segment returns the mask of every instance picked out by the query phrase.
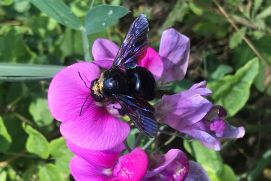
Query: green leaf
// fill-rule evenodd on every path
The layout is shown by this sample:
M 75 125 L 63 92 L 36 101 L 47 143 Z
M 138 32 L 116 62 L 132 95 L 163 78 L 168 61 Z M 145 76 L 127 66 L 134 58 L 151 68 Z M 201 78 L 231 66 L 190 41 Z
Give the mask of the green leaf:
M 49 146 L 50 150 L 50 153 L 55 160 L 55 165 L 61 170 L 64 177 L 68 177 L 69 173 L 69 162 L 73 155 L 71 151 L 67 148 L 65 140 L 62 136 L 61 138 L 58 138 L 51 141 Z
M 203 146 L 200 142 L 196 141 L 188 141 L 184 140 L 184 146 L 186 150 L 187 151 L 194 157 L 197 162 L 201 164 L 208 174 L 210 178 L 210 180 L 215 181 L 236 181 L 237 179 L 232 169 L 227 165 L 223 164 L 223 162 L 219 153 L 213 150 L 207 148 Z
M 231 116 L 235 115 L 245 104 L 247 101 L 249 97 L 250 92 L 250 88 L 252 84 L 254 79 L 258 73 L 259 69 L 259 62 L 257 58 L 254 58 L 244 65 L 244 66 L 237 70 L 237 71 L 234 75 L 230 75 L 226 76 L 222 79 L 214 82 L 209 83 L 208 85 L 211 89 L 213 92 L 213 96 L 212 96 L 216 103 L 225 107 L 229 114 Z
M 130 148 L 134 148 L 135 146 L 136 138 L 136 134 L 139 132 L 138 129 L 134 128 L 136 129 L 132 129 L 126 140 L 128 145 Z
M 271 6 L 268 7 L 262 11 L 261 10 L 261 14 L 260 12 L 256 17 L 256 19 L 264 19 L 271 15 Z
M 189 2 L 189 7 L 191 11 L 195 14 L 199 16 L 201 16 L 203 12 L 203 8 L 202 10 L 201 7 L 200 7 L 194 3 L 193 2 Z
M 261 6 L 261 5 L 263 2 L 263 0 L 254 0 L 253 7 L 253 15 L 255 15 L 258 10 Z
M 182 0 L 178 0 L 173 7 L 174 7 L 170 12 L 167 17 L 164 23 L 163 24 L 161 29 L 165 29 L 174 25 L 175 22 L 182 22 L 185 15 L 189 12 L 189 8 L 190 8 L 188 3 L 187 2 Z
M 75 16 L 67 5 L 61 0 L 31 0 L 31 4 L 32 2 L 36 7 L 49 16 L 53 18 L 60 23 L 68 27 L 75 29 L 80 30 L 82 26 L 80 20 Z
M 13 28 L 8 31 L 2 34 L 0 34 L 0 62 L 7 62 L 18 63 L 23 61 L 21 60 L 27 60 L 23 63 L 28 62 L 32 62 L 35 57 L 35 55 L 28 47 L 23 39 L 22 35 L 18 28 Z M 0 69 L 0 73 L 2 72 Z
M 30 0 L 18 0 L 20 1 L 15 1 L 14 8 L 20 13 L 28 11 L 30 8 Z
M 26 143 L 26 148 L 28 152 L 35 154 L 41 157 L 41 158 L 45 159 L 49 157 L 49 144 L 45 137 L 39 132 L 28 125 L 24 125 L 24 128 L 27 133 L 29 136 Z
M 60 181 L 64 179 L 61 176 L 61 171 L 53 164 L 47 164 L 39 167 L 38 176 L 40 181 Z
M 227 166 L 229 165 L 224 164 L 222 173 L 219 178 L 221 178 L 218 180 L 223 181 L 237 181 L 237 179 L 234 172 L 231 167 Z
M 38 99 L 32 102 L 31 103 L 29 107 L 29 111 L 33 118 L 36 124 L 41 127 L 46 126 L 47 126 L 52 123 L 53 119 L 48 108 L 48 103 L 46 99 L 38 98 Z
M 7 179 L 7 172 L 3 169 L 0 168 L 0 181 L 6 181 Z
M 265 80 L 269 78 L 270 77 L 265 75 L 267 75 L 266 73 L 266 69 L 267 67 L 261 62 L 260 61 L 259 68 L 259 72 L 254 81 L 254 84 L 257 89 L 262 92 L 265 90 L 268 85 L 265 84 Z
M 6 5 L 7 6 L 13 3 L 13 0 L 1 0 L 0 3 L 0 5 Z
M 85 21 L 85 25 L 86 33 L 89 34 L 95 33 L 103 31 L 108 27 L 114 24 L 122 17 L 126 15 L 129 11 L 125 7 L 119 6 L 104 5 L 100 5 L 90 9 L 86 16 Z
M 196 141 L 186 141 L 185 139 L 184 144 L 184 146 L 186 150 L 187 151 L 194 157 L 197 162 L 201 164 L 206 171 L 214 174 L 219 175 L 222 173 L 223 167 L 223 163 L 220 155 L 219 152 L 209 149 L 203 146 L 200 142 Z
M 0 152 L 3 151 L 7 151 L 9 148 L 12 141 L 12 139 L 9 133 L 8 134 L 8 130 L 7 130 L 3 120 L 1 116 L 0 118 L 0 146 L 1 144 L 0 148 Z
M 0 80 L 4 80 L 7 81 L 11 80 L 15 81 L 22 80 L 26 80 L 45 79 L 52 78 L 53 76 L 63 68 L 65 68 L 62 66 L 46 65 L 42 65 L 22 64 L 12 64 L 0 63 Z
M 245 35 L 246 31 L 245 27 L 244 29 L 243 27 L 241 30 L 240 28 L 240 33 L 238 32 L 234 32 L 230 38 L 229 45 L 230 48 L 234 49 L 236 47 L 241 43 L 242 43 L 243 40 L 241 34 L 244 35 Z
M 213 80 L 218 80 L 222 79 L 225 75 L 233 71 L 233 68 L 227 65 L 222 64 L 220 65 L 219 65 L 215 71 L 210 75 L 210 79 Z

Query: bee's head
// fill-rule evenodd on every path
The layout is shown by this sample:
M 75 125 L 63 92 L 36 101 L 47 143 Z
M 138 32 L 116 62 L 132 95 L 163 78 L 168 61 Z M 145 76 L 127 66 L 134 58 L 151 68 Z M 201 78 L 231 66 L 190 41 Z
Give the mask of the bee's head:
M 91 88 L 90 86 L 91 94 L 92 98 L 97 102 L 102 102 L 105 98 L 103 94 L 103 84 L 104 80 L 103 77 L 103 73 L 99 79 L 94 79 L 91 83 Z

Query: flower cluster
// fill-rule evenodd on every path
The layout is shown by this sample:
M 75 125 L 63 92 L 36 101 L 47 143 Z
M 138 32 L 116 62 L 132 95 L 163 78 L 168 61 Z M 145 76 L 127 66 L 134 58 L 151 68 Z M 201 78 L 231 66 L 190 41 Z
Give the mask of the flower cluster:
M 51 113 L 57 120 L 61 122 L 60 129 L 62 135 L 66 138 L 68 147 L 76 154 L 70 162 L 71 172 L 74 178 L 79 181 L 90 180 L 195 180 L 200 177 L 202 180 L 209 180 L 207 175 L 200 165 L 192 161 L 190 162 L 183 151 L 176 149 L 171 149 L 165 154 L 160 154 L 148 155 L 142 148 L 135 148 L 130 152 L 125 152 L 125 147 L 124 142 L 130 131 L 130 125 L 122 120 L 111 104 L 104 105 L 96 103 L 90 95 L 90 91 L 89 87 L 93 79 L 99 78 L 102 71 L 110 68 L 119 48 L 115 43 L 105 39 L 97 39 L 94 43 L 92 49 L 92 54 L 95 61 L 91 63 L 87 62 L 79 62 L 67 67 L 58 73 L 53 79 L 50 85 L 48 93 L 48 100 Z M 206 82 L 201 82 L 193 85 L 189 90 L 170 95 L 163 95 L 159 101 L 154 105 L 157 119 L 161 124 L 164 124 L 194 139 L 198 140 L 204 145 L 215 150 L 220 150 L 220 140 L 224 138 L 241 138 L 244 134 L 244 127 L 232 127 L 224 119 L 227 113 L 222 107 L 214 105 L 204 97 L 211 95 L 211 91 L 206 86 Z M 168 29 L 163 32 L 158 53 L 153 48 L 148 47 L 146 53 L 138 61 L 138 65 L 147 68 L 154 75 L 159 87 L 171 82 L 183 79 L 186 73 L 188 65 L 190 46 L 190 39 L 173 29 Z

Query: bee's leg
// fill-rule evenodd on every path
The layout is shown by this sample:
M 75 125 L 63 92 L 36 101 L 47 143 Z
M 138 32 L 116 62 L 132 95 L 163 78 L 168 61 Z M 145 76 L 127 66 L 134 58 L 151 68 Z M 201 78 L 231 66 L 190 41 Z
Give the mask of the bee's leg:
M 79 116 L 81 116 L 83 109 L 87 101 L 91 95 L 90 93 L 86 98 L 80 109 L 80 113 Z
M 89 89 L 91 88 L 87 85 L 86 81 L 82 78 L 82 77 L 80 72 L 78 70 L 78 74 L 80 78 L 83 82 L 85 86 Z

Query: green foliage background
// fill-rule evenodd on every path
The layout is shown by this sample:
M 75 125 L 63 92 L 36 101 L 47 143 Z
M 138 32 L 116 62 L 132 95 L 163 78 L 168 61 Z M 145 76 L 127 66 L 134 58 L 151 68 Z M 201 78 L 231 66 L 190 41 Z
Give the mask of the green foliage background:
M 160 149 L 164 151 L 170 148 L 177 147 L 185 149 L 189 156 L 203 165 L 212 180 L 271 180 L 271 125 L 270 121 L 271 111 L 270 107 L 271 103 L 271 1 L 265 0 L 230 0 L 226 1 L 210 0 L 195 1 L 191 0 L 147 1 L 140 0 L 136 1 L 126 0 L 101 1 L 97 0 L 93 4 L 88 0 L 42 0 L 0 0 L 0 181 L 35 180 L 70 180 L 68 163 L 72 155 L 66 147 L 65 141 L 60 135 L 57 122 L 51 117 L 48 109 L 46 97 L 50 79 L 58 70 L 79 60 L 89 59 L 83 55 L 88 54 L 94 40 L 98 37 L 108 38 L 120 44 L 132 20 L 141 13 L 147 14 L 150 24 L 150 44 L 158 50 L 161 32 L 170 26 L 191 38 L 191 54 L 188 72 L 185 80 L 172 83 L 166 88 L 176 92 L 188 87 L 194 82 L 207 79 L 209 87 L 214 91 L 212 99 L 215 103 L 223 105 L 229 112 L 228 121 L 235 126 L 245 126 L 246 134 L 244 138 L 236 141 L 224 142 L 222 152 L 217 152 L 206 149 L 196 142 L 185 141 L 165 135 L 161 139 Z M 137 131 L 133 130 L 128 140 L 129 144 L 134 144 Z M 112 10 L 113 16 L 105 18 L 106 13 Z M 94 9 L 89 11 L 91 3 Z

